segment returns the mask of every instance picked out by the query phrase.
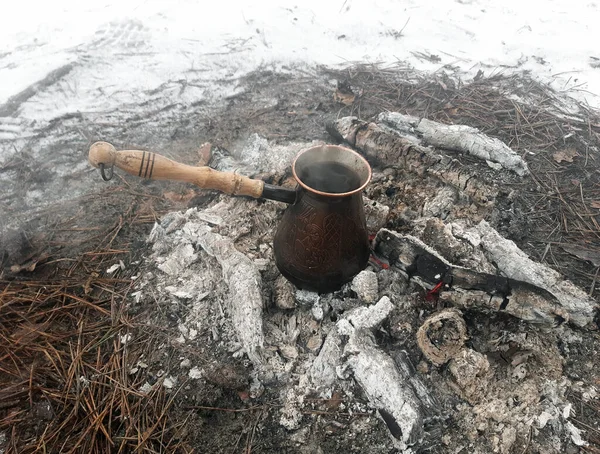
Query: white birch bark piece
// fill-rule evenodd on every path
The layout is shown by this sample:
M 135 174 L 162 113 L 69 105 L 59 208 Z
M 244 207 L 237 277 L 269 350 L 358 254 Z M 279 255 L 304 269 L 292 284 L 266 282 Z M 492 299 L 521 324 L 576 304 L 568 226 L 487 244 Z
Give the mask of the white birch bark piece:
M 378 120 L 387 126 L 398 130 L 400 134 L 404 134 L 408 131 L 415 131 L 417 136 L 422 138 L 425 144 L 439 148 L 453 150 L 469 154 L 487 161 L 500 164 L 504 168 L 512 171 L 521 176 L 529 174 L 528 167 L 524 160 L 508 146 L 498 139 L 482 133 L 477 129 L 466 125 L 447 125 L 426 119 L 422 119 L 393 112 L 385 112 L 378 115 Z

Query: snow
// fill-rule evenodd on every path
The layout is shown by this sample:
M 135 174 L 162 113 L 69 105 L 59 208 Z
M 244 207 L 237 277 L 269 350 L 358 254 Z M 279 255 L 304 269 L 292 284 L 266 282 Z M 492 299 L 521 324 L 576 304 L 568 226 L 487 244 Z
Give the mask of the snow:
M 406 61 L 419 70 L 440 71 L 449 65 L 458 66 L 469 78 L 480 69 L 486 74 L 529 69 L 538 77 L 596 106 L 600 106 L 600 68 L 594 68 L 594 57 L 600 58 L 596 46 L 600 33 L 596 25 L 600 17 L 600 5 L 591 1 L 549 0 L 543 3 L 518 0 L 445 0 L 303 1 L 258 1 L 200 2 L 189 0 L 128 0 L 95 2 L 23 0 L 12 4 L 0 18 L 0 104 L 63 65 L 73 63 L 73 69 L 56 83 L 28 99 L 20 108 L 18 115 L 22 123 L 33 120 L 44 122 L 63 114 L 77 111 L 103 113 L 121 107 L 132 108 L 148 99 L 160 106 L 170 102 L 191 103 L 200 99 L 217 100 L 235 92 L 237 78 L 259 67 L 269 66 L 285 70 L 298 65 L 308 68 L 318 64 L 335 65 L 359 61 L 390 63 Z M 4 139 L 18 136 L 24 130 L 0 119 L 0 132 Z M 165 88 L 160 99 L 152 100 L 152 89 Z M 422 58 L 423 54 L 438 56 L 433 62 Z

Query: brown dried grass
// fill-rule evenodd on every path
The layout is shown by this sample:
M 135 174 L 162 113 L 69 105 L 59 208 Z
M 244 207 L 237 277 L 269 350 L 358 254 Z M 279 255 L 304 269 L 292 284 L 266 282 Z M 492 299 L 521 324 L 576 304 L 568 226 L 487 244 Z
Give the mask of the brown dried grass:
M 182 424 L 175 423 L 169 412 L 177 393 L 167 394 L 160 381 L 146 394 L 139 389 L 145 381 L 140 374 L 130 374 L 130 369 L 141 355 L 150 351 L 160 339 L 160 333 L 146 327 L 141 331 L 140 322 L 126 313 L 125 304 L 134 281 L 130 277 L 133 271 L 118 278 L 103 277 L 108 266 L 129 253 L 122 232 L 123 226 L 138 222 L 140 213 L 133 194 L 129 194 L 130 208 L 112 224 L 92 233 L 97 234 L 86 239 L 76 255 L 58 259 L 40 266 L 29 277 L 0 281 L 0 431 L 7 435 L 6 454 L 51 453 L 122 453 L 191 452 L 179 435 Z M 55 230 L 74 231 L 67 225 L 60 225 Z M 54 244 L 60 243 L 55 236 L 51 235 Z M 122 343 L 128 333 L 132 339 Z

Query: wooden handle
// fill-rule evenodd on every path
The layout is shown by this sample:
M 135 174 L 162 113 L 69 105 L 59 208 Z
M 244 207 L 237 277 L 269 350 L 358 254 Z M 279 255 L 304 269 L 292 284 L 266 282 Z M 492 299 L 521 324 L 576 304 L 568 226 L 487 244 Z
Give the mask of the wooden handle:
M 214 189 L 228 194 L 248 196 L 258 198 L 262 196 L 264 185 L 264 181 L 251 179 L 234 173 L 217 171 L 209 167 L 195 167 L 176 162 L 153 152 L 137 150 L 127 150 L 117 151 L 114 146 L 106 142 L 95 142 L 89 149 L 89 161 L 94 167 L 98 167 L 102 164 L 107 168 L 115 166 L 132 175 L 150 179 L 172 180 L 192 183 L 204 189 Z

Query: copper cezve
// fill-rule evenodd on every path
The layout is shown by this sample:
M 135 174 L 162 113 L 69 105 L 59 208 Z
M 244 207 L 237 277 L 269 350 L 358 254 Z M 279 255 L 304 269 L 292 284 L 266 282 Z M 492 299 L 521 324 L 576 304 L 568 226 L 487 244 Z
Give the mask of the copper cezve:
M 89 158 L 91 164 L 100 168 L 104 179 L 111 179 L 104 173 L 115 166 L 133 175 L 151 179 L 163 179 L 189 182 L 207 189 L 215 189 L 229 194 L 271 199 L 289 204 L 277 229 L 273 243 L 276 264 L 282 275 L 299 288 L 320 292 L 329 292 L 337 290 L 366 266 L 370 253 L 362 197 L 362 192 L 371 179 L 371 169 L 367 161 L 355 151 L 340 146 L 325 145 L 309 148 L 298 154 L 292 164 L 292 171 L 298 186 L 294 189 L 280 187 L 233 173 L 220 172 L 206 166 L 195 167 L 181 164 L 152 152 L 136 150 L 118 151 L 108 142 L 96 142 L 90 147 Z

